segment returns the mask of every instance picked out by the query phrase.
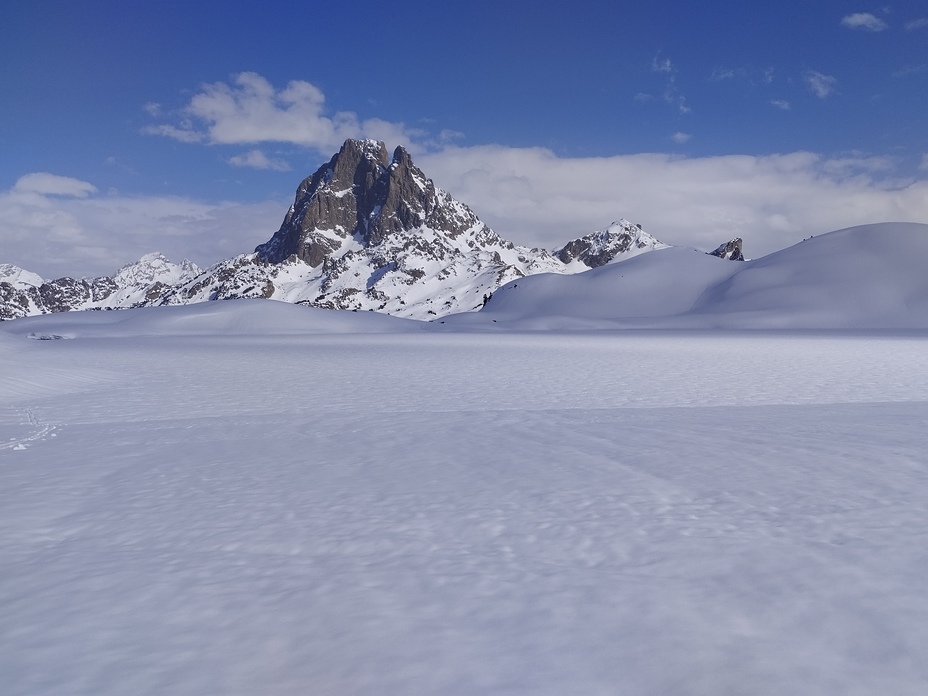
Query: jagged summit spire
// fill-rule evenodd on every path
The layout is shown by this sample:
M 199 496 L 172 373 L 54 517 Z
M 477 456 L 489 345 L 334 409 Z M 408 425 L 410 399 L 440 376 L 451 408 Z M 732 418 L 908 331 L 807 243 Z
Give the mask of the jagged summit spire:
M 413 163 L 410 154 L 401 146 L 396 148 L 390 161 L 384 142 L 372 140 L 347 140 L 333 158 L 300 184 L 294 202 L 277 233 L 269 241 L 254 249 L 263 262 L 280 263 L 293 255 L 316 268 L 353 238 L 365 247 L 378 245 L 389 235 L 413 230 L 424 226 L 454 235 L 473 226 L 478 218 L 465 206 L 455 203 L 453 211 L 449 211 L 448 198 Z

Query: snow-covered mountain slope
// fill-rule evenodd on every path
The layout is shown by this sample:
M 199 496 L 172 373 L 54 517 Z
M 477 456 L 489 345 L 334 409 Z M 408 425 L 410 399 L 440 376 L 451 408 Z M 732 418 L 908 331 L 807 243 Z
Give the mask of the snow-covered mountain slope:
M 34 274 L 8 266 L 18 272 L 9 271 L 6 275 L 0 269 L 0 320 L 49 313 L 94 309 L 116 309 L 154 304 L 174 286 L 202 273 L 201 269 L 188 260 L 176 265 L 159 253 L 150 253 L 121 269 L 112 277 L 76 279 L 67 277 L 47 281 Z M 11 282 L 8 278 L 15 278 L 16 282 Z
M 502 287 L 481 312 L 444 318 L 445 326 L 520 326 L 524 328 L 645 326 L 675 328 L 928 328 L 928 225 L 913 223 L 883 223 L 846 229 L 811 238 L 789 248 L 757 260 L 734 263 L 693 250 L 678 248 L 665 249 L 570 277 L 547 275 L 522 279 Z
M 0 283 L 8 283 L 14 288 L 18 290 L 23 290 L 32 287 L 40 286 L 45 280 L 38 275 L 20 268 L 11 264 L 0 264 Z
M 695 302 L 688 315 L 715 317 L 725 326 L 829 328 L 928 328 L 928 225 L 913 223 L 883 223 L 849 228 L 808 239 L 796 245 L 756 260 L 736 265 L 735 272 L 725 281 L 710 286 Z

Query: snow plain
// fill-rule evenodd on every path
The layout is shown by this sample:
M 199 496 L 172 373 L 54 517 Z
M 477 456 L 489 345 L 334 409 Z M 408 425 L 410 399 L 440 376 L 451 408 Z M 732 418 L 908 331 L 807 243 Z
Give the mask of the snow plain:
M 425 324 L 366 313 L 334 313 L 278 303 L 247 300 L 178 307 L 33 317 L 0 324 L 0 668 L 4 694 L 374 694 L 915 695 L 928 690 L 928 332 L 918 328 L 827 330 L 616 329 L 606 320 L 594 330 L 518 330 L 492 325 Z

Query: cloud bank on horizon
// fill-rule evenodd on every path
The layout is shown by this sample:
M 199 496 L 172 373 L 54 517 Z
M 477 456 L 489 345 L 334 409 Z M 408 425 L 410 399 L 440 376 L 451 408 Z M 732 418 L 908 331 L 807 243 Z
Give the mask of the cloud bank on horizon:
M 881 56 L 882 83 L 865 84 L 863 66 L 849 62 L 867 46 L 918 45 L 928 18 L 896 6 L 893 10 L 821 16 L 822 28 L 830 21 L 829 48 L 784 67 L 771 59 L 737 64 L 728 52 L 657 49 L 635 57 L 636 81 L 625 79 L 615 132 L 630 131 L 626 147 L 604 144 L 561 145 L 562 132 L 548 138 L 521 134 L 518 121 L 506 138 L 479 130 L 492 122 L 522 117 L 526 134 L 550 120 L 581 132 L 592 102 L 572 104 L 558 91 L 556 64 L 539 55 L 540 75 L 519 74 L 528 83 L 546 77 L 551 88 L 544 106 L 528 105 L 523 115 L 472 98 L 468 122 L 429 116 L 428 105 L 441 101 L 442 84 L 422 88 L 419 98 L 399 81 L 397 89 L 416 108 L 404 111 L 267 65 L 206 81 L 190 91 L 189 82 L 171 82 L 175 96 L 153 88 L 134 103 L 130 137 L 188 177 L 189 186 L 132 186 L 134 172 L 119 179 L 115 169 L 141 166 L 124 154 L 100 156 L 110 169 L 82 169 L 60 159 L 39 160 L 33 170 L 0 166 L 0 259 L 46 276 L 109 274 L 151 250 L 206 265 L 264 243 L 279 226 L 297 184 L 331 156 L 346 138 L 376 138 L 389 146 L 404 145 L 427 175 L 468 205 L 497 232 L 519 244 L 552 247 L 623 217 L 640 223 L 663 242 L 706 249 L 739 235 L 751 256 L 760 256 L 800 241 L 803 237 L 872 221 L 928 221 L 928 142 L 920 128 L 853 125 L 852 109 L 900 113 L 898 100 L 904 98 L 914 114 L 925 100 L 918 88 L 928 73 L 917 53 Z M 595 75 L 583 97 L 613 89 Z M 578 70 L 561 79 L 561 92 L 584 80 Z M 701 78 L 694 76 L 697 57 L 705 62 Z

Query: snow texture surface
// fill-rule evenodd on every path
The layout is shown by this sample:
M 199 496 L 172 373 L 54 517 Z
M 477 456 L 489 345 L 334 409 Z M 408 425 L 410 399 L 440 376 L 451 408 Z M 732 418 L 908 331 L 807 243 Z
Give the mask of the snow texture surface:
M 49 315 L 0 323 L 0 667 L 4 694 L 313 694 L 330 695 L 435 694 L 920 695 L 928 691 L 928 458 L 924 446 L 928 409 L 928 332 L 912 327 L 878 330 L 806 330 L 807 308 L 792 312 L 800 328 L 779 330 L 621 329 L 591 310 L 585 321 L 597 331 L 487 329 L 408 321 L 365 312 L 330 312 L 270 301 L 244 300 L 178 307 Z M 781 288 L 776 259 L 745 276 L 715 273 L 736 264 L 702 255 L 717 307 L 733 307 L 727 277 L 757 288 Z M 884 270 L 887 287 L 907 289 L 917 318 L 918 280 Z M 653 252 L 588 274 L 604 273 L 682 251 Z M 554 319 L 522 314 L 516 328 L 537 328 Z M 671 314 L 676 310 L 640 287 L 638 296 Z M 757 321 L 761 299 L 742 309 Z M 765 311 L 788 317 L 783 303 Z

